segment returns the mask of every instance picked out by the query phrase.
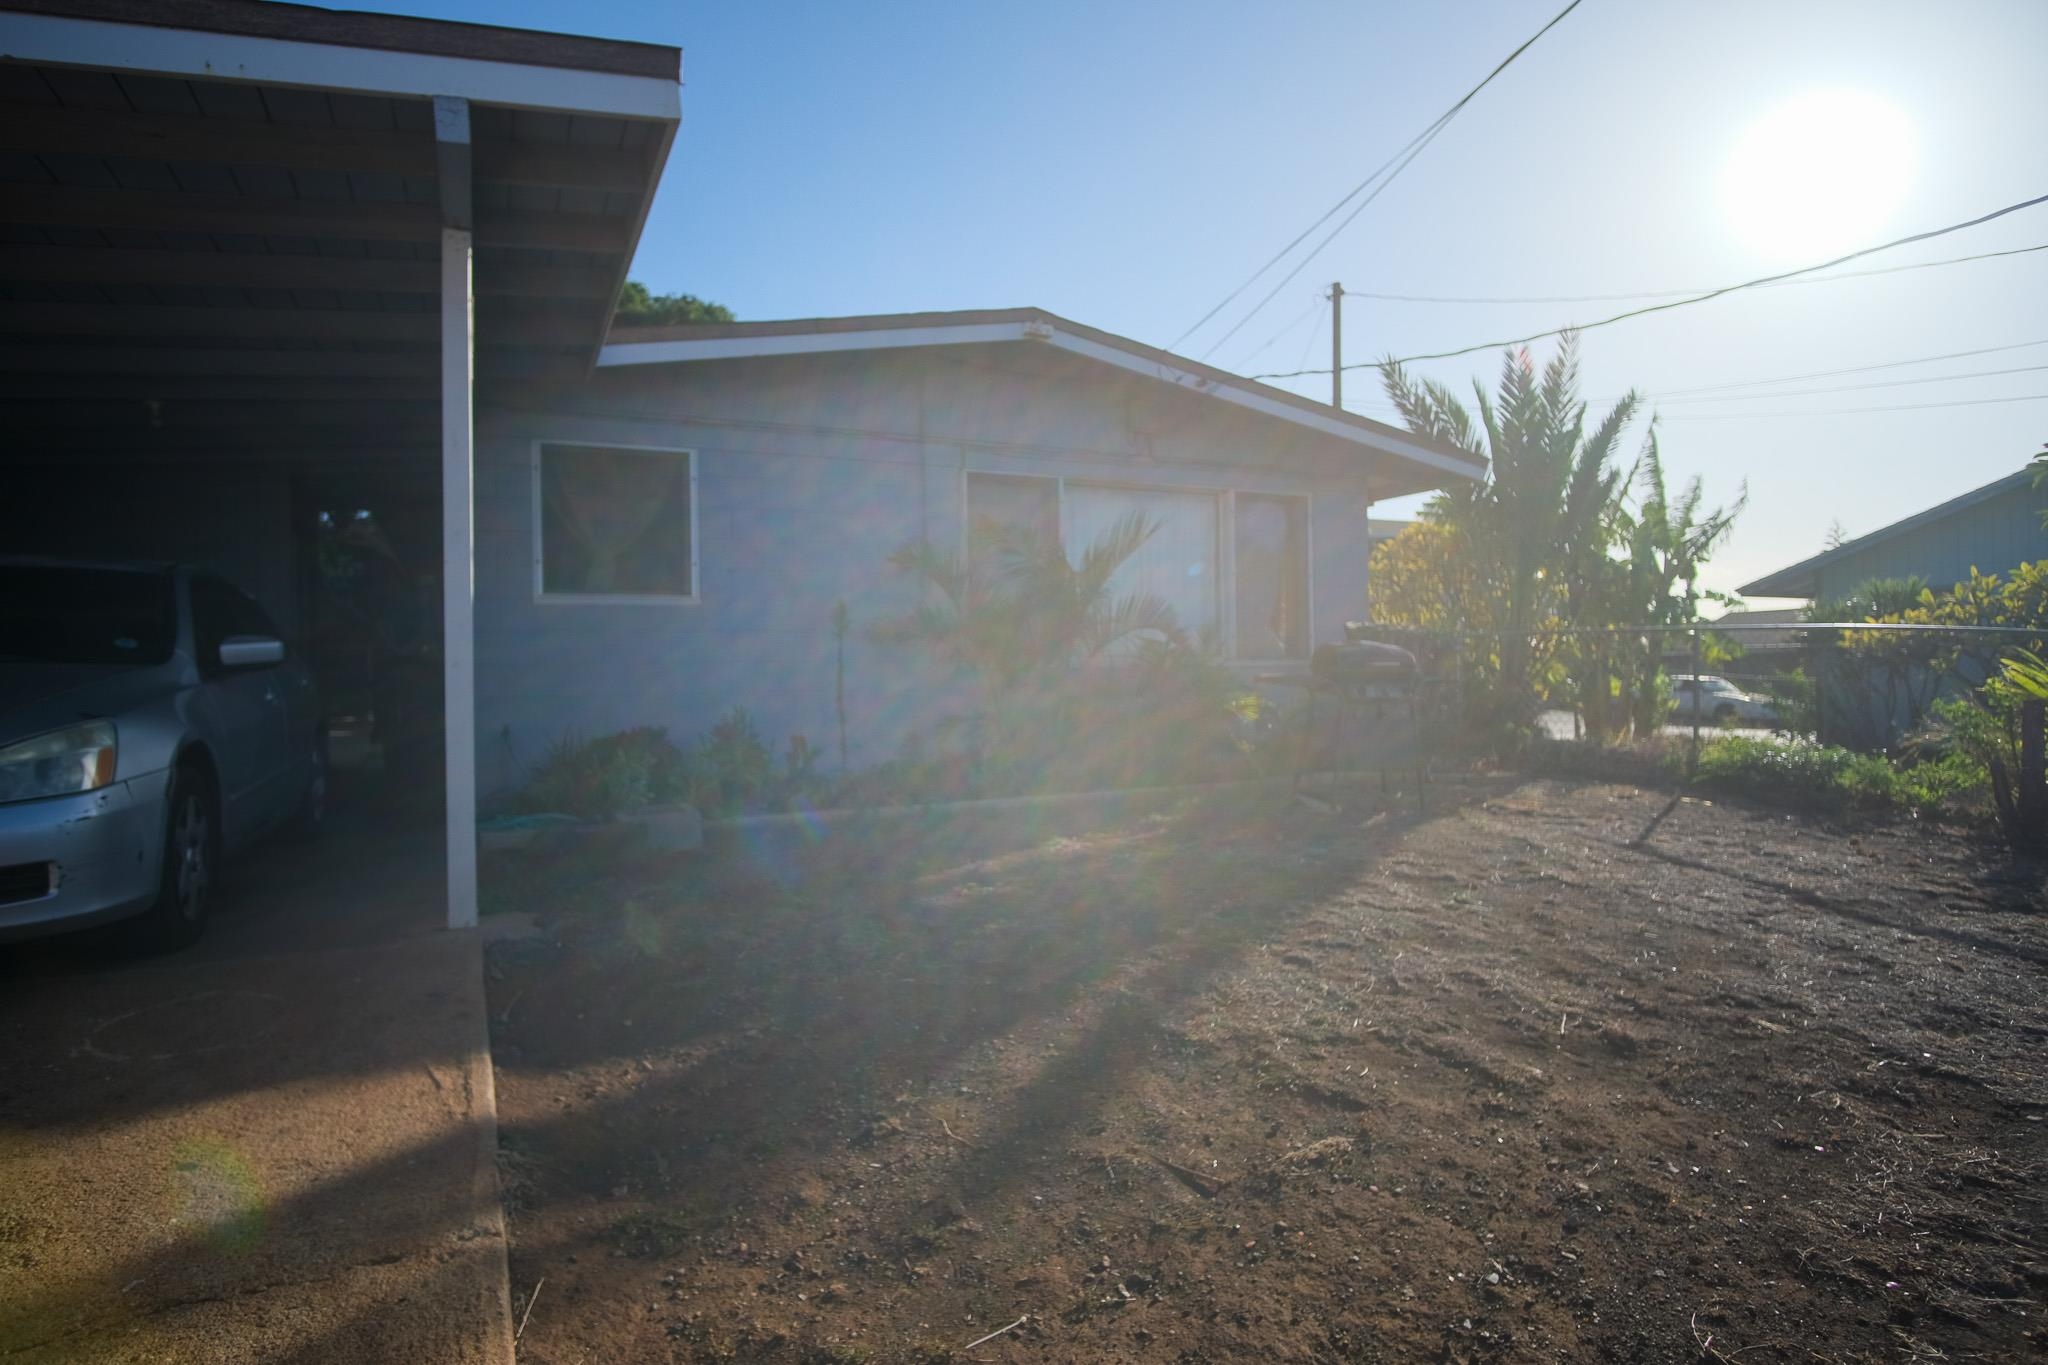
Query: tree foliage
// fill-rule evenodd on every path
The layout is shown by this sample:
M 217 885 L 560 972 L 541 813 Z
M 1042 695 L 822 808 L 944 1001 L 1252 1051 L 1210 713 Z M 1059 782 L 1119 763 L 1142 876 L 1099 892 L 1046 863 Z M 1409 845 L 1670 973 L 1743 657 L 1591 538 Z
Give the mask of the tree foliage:
M 1919 577 L 1871 579 L 1841 600 L 1816 602 L 1809 620 L 1942 627 L 1996 627 L 2006 634 L 1865 631 L 1811 632 L 1818 651 L 1815 676 L 1832 701 L 1829 731 L 1843 743 L 1882 748 L 1894 730 L 1912 730 L 1928 719 L 1942 697 L 1975 690 L 1995 694 L 2002 658 L 2021 650 L 2038 653 L 2048 647 L 2048 560 L 2019 564 L 2004 575 L 1976 571 L 1943 592 L 1935 592 Z
M 1492 630 L 1495 624 L 1490 611 L 1499 593 L 1479 580 L 1484 567 L 1473 554 L 1465 531 L 1445 522 L 1427 519 L 1414 522 L 1373 550 L 1369 581 L 1375 621 L 1435 631 Z
M 616 326 L 656 326 L 690 324 L 725 323 L 736 321 L 732 311 L 724 305 L 708 302 L 689 294 L 652 294 L 643 282 L 629 280 L 622 289 L 614 319 Z
M 1698 478 L 1673 494 L 1668 485 L 1653 425 L 1630 464 L 1617 453 L 1642 404 L 1634 393 L 1625 395 L 1594 422 L 1580 394 L 1577 339 L 1568 334 L 1540 373 L 1526 348 L 1506 352 L 1494 392 L 1475 383 L 1473 408 L 1437 380 L 1413 380 L 1397 362 L 1381 366 L 1384 388 L 1411 430 L 1455 445 L 1486 461 L 1484 477 L 1437 494 L 1426 511 L 1424 525 L 1378 547 L 1370 572 L 1375 616 L 1382 623 L 1482 633 L 1491 643 L 1473 653 L 1481 722 L 1520 724 L 1543 702 L 1574 704 L 1596 736 L 1655 720 L 1658 638 L 1570 634 L 1571 628 L 1687 624 L 1696 617 L 1698 569 L 1729 531 L 1747 496 L 1726 507 L 1708 508 Z
M 928 590 L 922 603 L 907 615 L 878 625 L 876 637 L 889 642 L 926 644 L 951 663 L 985 680 L 997 693 L 1012 692 L 1034 681 L 1056 677 L 1098 657 L 1115 644 L 1144 632 L 1177 644 L 1185 638 L 1170 605 L 1150 593 L 1111 594 L 1113 576 L 1157 531 L 1158 525 L 1133 512 L 1110 526 L 1071 563 L 1058 539 L 1037 535 L 1023 527 L 985 522 L 976 527 L 977 554 L 963 555 L 920 540 L 892 554 L 890 564 L 919 578 Z
M 1078 789 L 1213 777 L 1242 755 L 1234 735 L 1244 699 L 1231 677 L 1184 630 L 1169 604 L 1153 593 L 1117 591 L 1118 571 L 1152 538 L 1159 524 L 1132 513 L 1071 555 L 1057 538 L 984 519 L 974 524 L 967 555 L 916 541 L 895 552 L 890 563 L 922 583 L 918 606 L 873 628 L 877 640 L 919 646 L 974 681 L 980 694 L 971 714 L 939 720 L 931 732 L 948 743 L 964 735 L 965 784 L 955 794 Z

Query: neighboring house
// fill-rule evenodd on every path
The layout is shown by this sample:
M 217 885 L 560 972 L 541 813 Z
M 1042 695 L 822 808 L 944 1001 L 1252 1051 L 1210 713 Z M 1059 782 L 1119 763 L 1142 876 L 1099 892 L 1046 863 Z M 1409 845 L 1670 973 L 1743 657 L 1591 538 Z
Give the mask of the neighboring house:
M 1406 519 L 1374 517 L 1369 520 L 1369 534 L 1371 545 L 1375 547 L 1394 538 L 1415 523 Z
M 2040 514 L 2048 504 L 2048 492 L 2034 488 L 2034 470 L 2024 469 L 1740 587 L 1743 596 L 1840 601 L 1871 579 L 1919 577 L 1938 592 L 1968 578 L 1972 569 L 1999 574 L 2017 565 L 2048 557 L 2048 529 L 2044 529 Z
M 1363 613 L 1373 502 L 1479 472 L 1460 451 L 1033 309 L 614 330 L 590 380 L 479 411 L 477 715 L 485 789 L 517 781 L 517 762 L 559 737 L 652 723 L 694 736 L 733 706 L 745 706 L 772 744 L 799 732 L 820 743 L 834 730 L 834 605 L 848 604 L 847 693 L 856 763 L 887 759 L 907 734 L 932 724 L 949 695 L 919 649 L 873 642 L 868 628 L 915 605 L 922 586 L 887 563 L 892 552 L 919 539 L 964 552 L 969 525 L 984 519 L 1027 525 L 1080 548 L 1124 515 L 1138 512 L 1159 528 L 1114 585 L 1164 597 L 1183 625 L 1246 670 L 1298 664 Z
M 2024 469 L 1743 586 L 1745 596 L 1802 597 L 1819 604 L 1843 601 L 1874 579 L 1920 578 L 1937 593 L 1968 579 L 1973 570 L 2003 575 L 2018 565 L 2048 558 L 2048 531 L 2041 520 L 2048 493 L 2035 488 L 2033 469 Z M 1829 636 L 1800 632 L 1801 644 L 1784 643 L 1780 656 L 1798 659 L 1817 682 L 1818 732 L 1825 741 L 1861 748 L 1889 748 L 1920 722 L 1930 701 L 1959 692 L 1981 679 L 1966 667 L 1944 677 L 1894 660 L 1889 666 L 1866 665 L 1851 656 L 1815 652 L 1830 645 Z

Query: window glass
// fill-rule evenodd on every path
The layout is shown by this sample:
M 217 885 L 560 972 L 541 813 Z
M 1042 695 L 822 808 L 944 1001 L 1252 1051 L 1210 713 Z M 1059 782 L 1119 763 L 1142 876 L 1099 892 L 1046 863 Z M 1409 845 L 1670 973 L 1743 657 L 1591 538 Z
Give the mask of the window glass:
M 205 576 L 195 576 L 191 581 L 190 588 L 197 660 L 202 671 L 210 673 L 220 669 L 219 649 L 225 639 L 240 632 L 236 627 L 241 595 L 223 580 Z
M 691 528 L 691 457 L 685 452 L 662 452 L 548 444 L 540 453 L 541 590 L 550 595 L 685 597 L 695 596 Z
M 1302 498 L 1239 494 L 1235 503 L 1236 655 L 1242 659 L 1265 660 L 1306 657 L 1310 638 L 1307 596 L 1306 503 Z
M 989 532 L 996 527 L 1018 527 L 1048 542 L 1057 543 L 1059 536 L 1059 488 L 1055 479 L 981 474 L 970 474 L 967 484 L 968 547 L 970 556 L 978 559 L 988 551 Z
M 174 646 L 176 625 L 169 576 L 163 573 L 34 565 L 0 565 L 0 656 L 60 663 L 151 666 L 165 662 Z
M 1068 553 L 1075 558 L 1122 518 L 1136 513 L 1157 529 L 1138 552 L 1122 565 L 1111 580 L 1111 594 L 1118 598 L 1135 593 L 1154 594 L 1172 607 L 1181 627 L 1193 638 L 1214 630 L 1218 620 L 1218 594 L 1216 564 L 1218 537 L 1218 497 L 1209 493 L 1086 486 L 1067 484 Z
M 270 617 L 254 599 L 236 590 L 234 597 L 230 634 L 237 635 L 282 638 L 281 634 Z

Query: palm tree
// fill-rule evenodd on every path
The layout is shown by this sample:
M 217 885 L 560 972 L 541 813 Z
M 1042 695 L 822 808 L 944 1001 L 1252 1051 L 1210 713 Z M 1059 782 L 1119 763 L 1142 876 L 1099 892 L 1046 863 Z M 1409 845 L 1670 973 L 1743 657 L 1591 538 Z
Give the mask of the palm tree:
M 1586 403 L 1580 399 L 1576 336 L 1568 333 L 1540 377 L 1526 348 L 1506 353 L 1496 395 L 1474 384 L 1479 421 L 1447 387 L 1435 381 L 1412 381 L 1400 364 L 1390 360 L 1381 366 L 1383 385 L 1411 431 L 1449 442 L 1486 461 L 1486 476 L 1436 495 L 1425 515 L 1463 529 L 1476 553 L 1491 560 L 1504 594 L 1497 668 L 1503 719 L 1521 721 L 1535 704 L 1539 670 L 1548 664 L 1554 647 L 1539 648 L 1532 632 L 1552 618 L 1569 623 L 1587 616 L 1603 579 L 1615 530 L 1613 517 L 1626 477 L 1613 461 L 1616 442 L 1640 404 L 1636 393 L 1625 394 L 1588 432 Z
M 1701 566 L 1726 537 L 1747 502 L 1746 481 L 1733 504 L 1705 511 L 1702 481 L 1695 475 L 1675 500 L 1670 497 L 1654 424 L 1630 480 L 1640 488 L 1641 501 L 1634 514 L 1621 514 L 1626 535 L 1628 591 L 1624 600 L 1644 625 L 1691 625 L 1698 617 L 1697 577 Z M 1631 698 L 1630 717 L 1639 735 L 1654 730 L 1658 719 L 1655 681 L 1662 637 L 1645 637 L 1639 646 L 1631 676 L 1624 678 L 1624 693 Z M 1673 596 L 1680 583 L 1684 593 Z
M 877 637 L 892 642 L 925 644 L 959 667 L 979 676 L 999 695 L 1098 659 L 1121 642 L 1147 634 L 1177 645 L 1187 642 L 1170 605 L 1153 593 L 1111 594 L 1115 574 L 1156 534 L 1159 525 L 1134 512 L 1112 524 L 1071 562 L 1059 541 L 1023 527 L 984 521 L 975 527 L 976 554 L 964 556 L 922 541 L 903 546 L 889 562 L 922 580 L 928 591 L 916 610 L 876 628 Z

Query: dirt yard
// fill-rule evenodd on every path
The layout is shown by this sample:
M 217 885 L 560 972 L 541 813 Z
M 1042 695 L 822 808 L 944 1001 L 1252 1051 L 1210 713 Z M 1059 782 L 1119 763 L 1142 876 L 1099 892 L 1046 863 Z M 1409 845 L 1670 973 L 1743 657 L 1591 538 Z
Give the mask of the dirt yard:
M 1375 809 L 1362 792 L 1332 813 L 1242 796 L 983 861 L 941 845 L 816 854 L 805 869 L 699 862 L 621 874 L 562 896 L 548 936 L 493 949 L 491 990 L 516 1310 L 529 1365 L 629 1362 L 1793 1361 L 2004 1360 L 2048 1357 L 2048 911 L 2043 874 L 1963 836 L 1902 824 L 1845 830 L 1623 786 L 1497 778 L 1437 790 L 1431 814 Z

